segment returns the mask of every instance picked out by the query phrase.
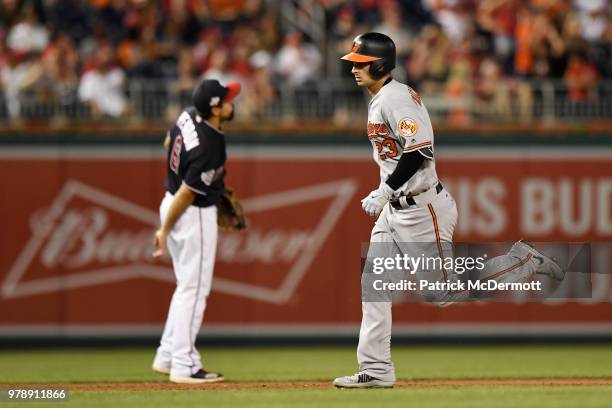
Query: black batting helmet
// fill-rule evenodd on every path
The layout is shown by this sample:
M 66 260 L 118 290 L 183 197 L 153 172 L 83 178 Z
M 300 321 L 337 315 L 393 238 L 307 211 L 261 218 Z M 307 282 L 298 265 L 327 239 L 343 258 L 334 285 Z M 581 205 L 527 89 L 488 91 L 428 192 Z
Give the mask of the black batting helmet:
M 373 77 L 378 78 L 385 75 L 395 68 L 396 52 L 396 48 L 394 43 L 391 38 L 383 34 L 375 32 L 367 32 L 356 37 L 353 41 L 353 46 L 351 52 L 340 58 L 352 62 L 371 62 L 370 69 L 370 73 Z

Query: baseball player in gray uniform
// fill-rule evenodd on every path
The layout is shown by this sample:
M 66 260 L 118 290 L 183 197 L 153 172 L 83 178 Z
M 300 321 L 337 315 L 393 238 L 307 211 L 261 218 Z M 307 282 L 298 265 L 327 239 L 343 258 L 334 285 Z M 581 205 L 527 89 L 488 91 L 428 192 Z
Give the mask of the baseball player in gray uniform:
M 433 129 L 426 107 L 418 94 L 410 87 L 393 79 L 390 74 L 395 65 L 395 45 L 389 37 L 380 33 L 370 32 L 355 37 L 351 52 L 341 58 L 353 63 L 352 71 L 358 86 L 367 88 L 371 97 L 368 108 L 367 134 L 373 148 L 373 157 L 380 169 L 381 184 L 362 200 L 363 211 L 376 219 L 370 238 L 370 250 L 378 243 L 388 243 L 404 254 L 415 251 L 409 243 L 432 243 L 431 248 L 444 258 L 443 248 L 449 248 L 457 221 L 457 208 L 454 200 L 437 177 L 435 166 Z M 357 355 L 359 370 L 355 375 L 336 378 L 333 383 L 336 387 L 349 388 L 392 387 L 396 381 L 390 346 L 392 321 L 391 302 L 367 301 L 362 298 L 362 320 Z M 482 273 L 489 278 L 505 282 L 517 282 L 527 280 L 537 272 L 561 280 L 564 273 L 554 260 L 542 254 L 529 244 L 518 241 L 507 254 L 489 259 Z M 421 293 L 427 300 L 439 305 L 444 305 L 470 298 L 467 292 L 454 293 L 449 290 L 437 290 L 429 293 Z M 452 279 L 451 272 L 442 269 L 434 279 L 444 282 Z M 410 255 L 417 257 L 423 253 L 420 246 L 418 252 Z

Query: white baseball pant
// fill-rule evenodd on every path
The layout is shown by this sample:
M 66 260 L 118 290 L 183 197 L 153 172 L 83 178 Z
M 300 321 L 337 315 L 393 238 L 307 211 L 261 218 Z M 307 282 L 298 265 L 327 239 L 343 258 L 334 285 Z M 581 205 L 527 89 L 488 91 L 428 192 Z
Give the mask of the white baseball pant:
M 190 205 L 178 220 L 170 232 L 167 241 L 168 250 L 171 255 L 176 282 L 176 288 L 173 294 L 163 334 L 155 358 L 154 365 L 162 367 L 171 367 L 171 376 L 187 377 L 197 372 L 202 368 L 201 357 L 195 346 L 196 338 L 202 324 L 207 297 L 210 293 L 214 267 L 218 232 L 216 206 L 201 208 Z M 170 193 L 166 193 L 160 207 L 161 221 L 165 219 L 173 197 Z

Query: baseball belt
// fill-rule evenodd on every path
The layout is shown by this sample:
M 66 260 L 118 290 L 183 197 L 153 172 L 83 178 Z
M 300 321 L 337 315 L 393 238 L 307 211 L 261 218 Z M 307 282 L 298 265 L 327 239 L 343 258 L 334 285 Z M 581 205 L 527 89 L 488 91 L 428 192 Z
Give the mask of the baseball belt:
M 394 200 L 390 201 L 391 206 L 395 209 L 399 210 L 408 208 L 408 207 L 417 205 L 417 201 L 415 201 L 415 198 L 421 202 L 421 198 L 425 198 L 427 196 L 436 195 L 440 193 L 443 189 L 442 185 L 439 181 L 435 187 L 435 195 L 432 188 L 426 191 L 415 196 L 401 196 Z

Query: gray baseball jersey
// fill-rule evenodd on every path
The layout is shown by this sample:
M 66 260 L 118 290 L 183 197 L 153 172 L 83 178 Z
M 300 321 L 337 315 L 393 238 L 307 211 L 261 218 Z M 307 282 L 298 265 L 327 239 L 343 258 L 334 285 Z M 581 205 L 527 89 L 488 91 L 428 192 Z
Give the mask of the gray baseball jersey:
M 403 152 L 418 151 L 427 158 L 418 172 L 396 191 L 397 194 L 416 195 L 434 186 L 438 179 L 436 172 L 433 151 L 434 138 L 432 125 L 427 110 L 420 97 L 412 88 L 395 80 L 391 80 L 388 84 L 382 87 L 378 93 L 372 97 L 368 109 L 368 123 L 367 127 L 368 137 L 374 149 L 373 156 L 380 169 L 381 184 L 393 173 Z

